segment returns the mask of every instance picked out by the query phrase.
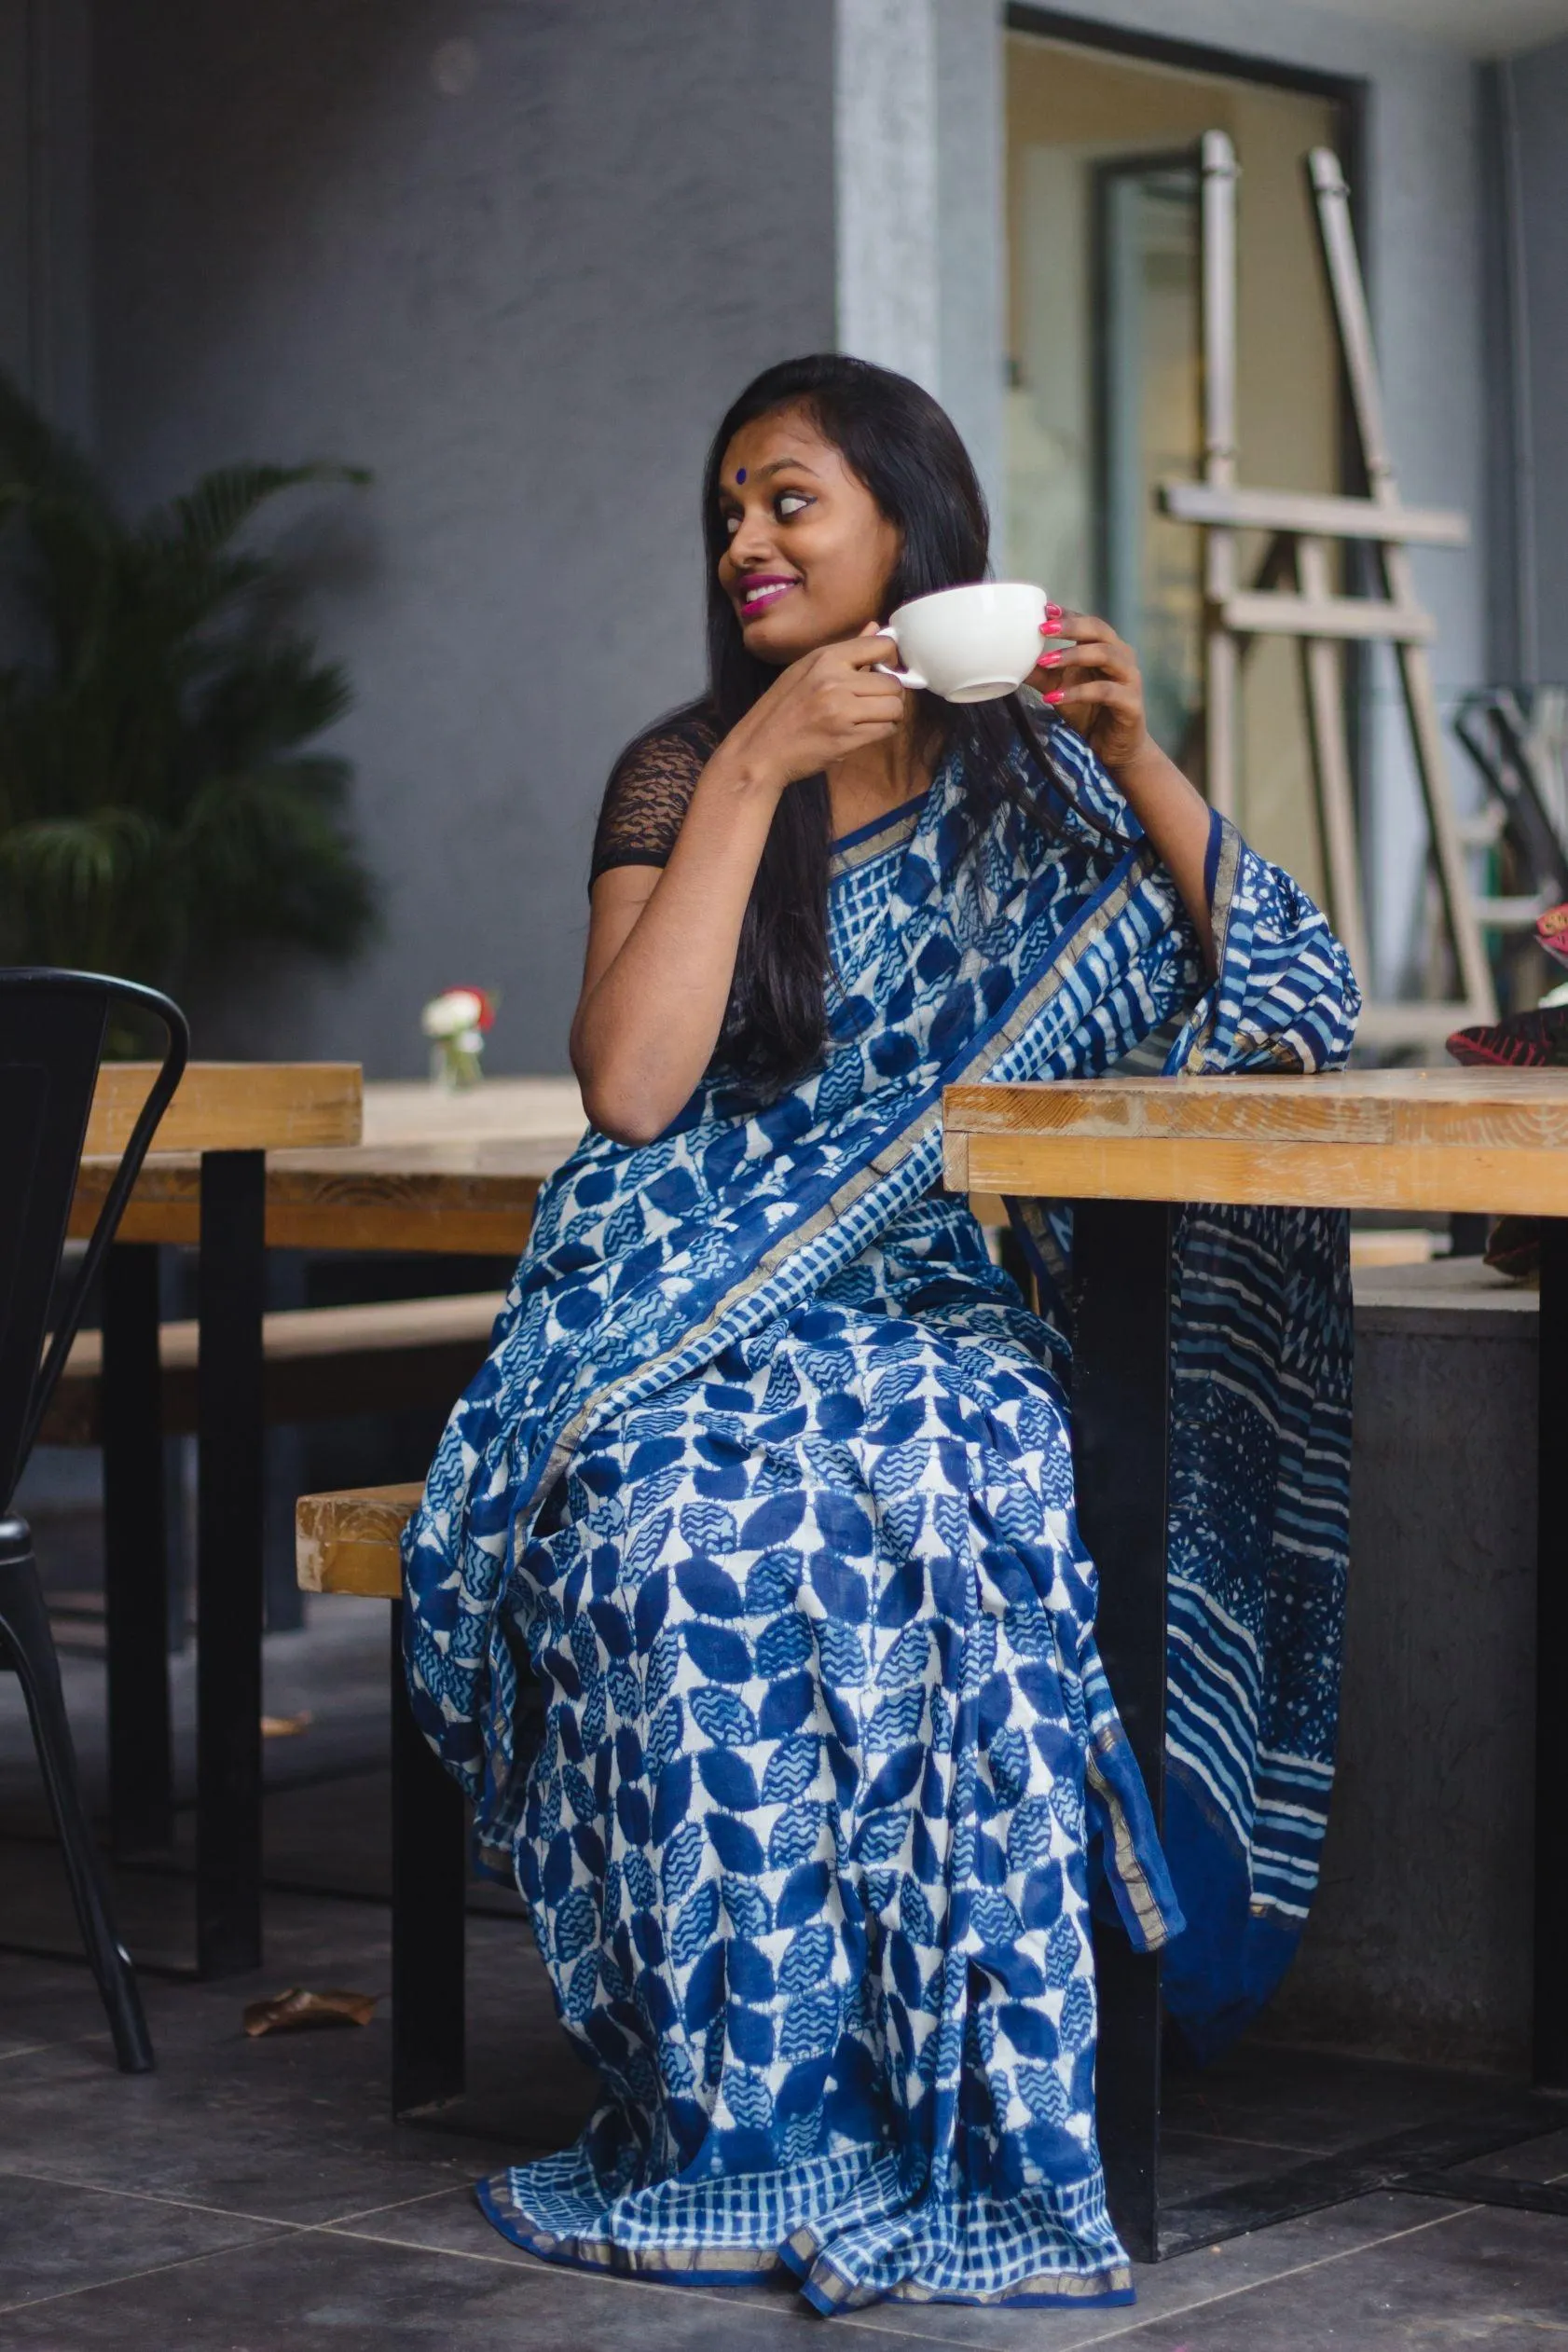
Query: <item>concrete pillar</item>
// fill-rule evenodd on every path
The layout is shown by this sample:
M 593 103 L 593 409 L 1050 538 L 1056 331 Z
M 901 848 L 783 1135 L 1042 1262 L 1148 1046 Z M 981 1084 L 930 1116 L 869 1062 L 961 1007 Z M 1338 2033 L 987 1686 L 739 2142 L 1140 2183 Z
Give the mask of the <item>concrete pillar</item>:
M 995 0 L 837 0 L 835 26 L 835 144 L 837 317 L 839 348 L 909 375 L 942 400 L 966 440 L 995 513 L 1000 513 L 1002 486 L 1003 131 L 1000 20 Z

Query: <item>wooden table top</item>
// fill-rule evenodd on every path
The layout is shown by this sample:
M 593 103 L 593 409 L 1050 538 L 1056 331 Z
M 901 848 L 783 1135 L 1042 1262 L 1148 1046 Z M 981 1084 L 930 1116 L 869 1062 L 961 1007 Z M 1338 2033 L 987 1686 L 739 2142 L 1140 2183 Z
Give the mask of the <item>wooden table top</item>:
M 1568 1072 L 1442 1069 L 1354 1072 L 1323 1077 L 1149 1078 L 950 1088 L 944 1102 L 946 1176 L 949 1189 L 984 1193 L 1568 1215 Z M 364 1085 L 362 1141 L 344 1141 L 359 1093 L 354 1065 L 197 1065 L 181 1089 L 158 1141 L 172 1128 L 184 1149 L 149 1157 L 121 1228 L 124 1239 L 193 1243 L 199 1232 L 199 1148 L 257 1148 L 282 1114 L 284 1071 L 299 1079 L 288 1147 L 268 1149 L 268 1237 L 272 1246 L 385 1249 L 516 1256 L 525 1245 L 538 1189 L 576 1144 L 585 1121 L 571 1079 L 500 1079 L 452 1095 L 420 1082 Z M 89 1140 L 114 1148 L 145 1093 L 131 1066 L 117 1066 Z M 113 1163 L 85 1162 L 71 1230 L 88 1232 Z
M 950 1190 L 1039 1197 L 1130 1199 L 1568 1215 L 1568 1069 L 1513 1071 L 1448 1068 L 1347 1072 L 1313 1078 L 1259 1075 L 1184 1079 L 1139 1078 L 952 1087 L 944 1098 L 945 1177 Z
M 271 1246 L 488 1254 L 516 1259 L 527 1239 L 536 1192 L 574 1147 L 585 1124 L 574 1080 L 490 1079 L 475 1089 L 449 1094 L 424 1083 L 367 1083 L 363 1090 L 363 1138 L 296 1136 L 289 1148 L 268 1150 L 267 1234 Z M 191 1243 L 199 1237 L 199 1162 L 189 1154 L 199 1147 L 182 1137 L 184 1151 L 150 1154 L 119 1230 L 123 1240 Z M 71 1219 L 73 1233 L 88 1232 L 108 1180 L 110 1162 L 85 1162 Z

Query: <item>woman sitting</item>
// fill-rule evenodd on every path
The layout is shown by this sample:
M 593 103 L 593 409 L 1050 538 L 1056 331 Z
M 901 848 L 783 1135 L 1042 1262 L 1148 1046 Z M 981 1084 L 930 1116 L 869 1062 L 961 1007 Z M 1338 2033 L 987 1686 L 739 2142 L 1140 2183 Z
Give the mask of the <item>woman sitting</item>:
M 1202 1911 L 1188 1930 L 1095 1648 L 1095 1575 L 1075 1526 L 1064 1225 L 1029 1224 L 1039 1312 L 993 1262 L 969 1208 L 939 1190 L 941 1090 L 949 1081 L 1094 1076 L 1159 1033 L 1163 1068 L 1319 1070 L 1345 1057 L 1358 1000 L 1344 956 L 1311 901 L 1222 824 L 1147 735 L 1135 661 L 1103 621 L 1052 610 L 1036 692 L 962 708 L 904 688 L 878 623 L 904 600 L 985 572 L 984 502 L 952 424 L 916 386 L 864 363 L 817 356 L 763 374 L 723 419 L 707 469 L 710 693 L 636 740 L 612 775 L 596 841 L 585 977 L 571 1042 L 593 1127 L 547 1188 L 488 1364 L 453 1413 L 406 1545 L 409 1682 L 420 1725 L 475 1799 L 482 1846 L 522 1887 L 567 2030 L 601 2071 L 604 2098 L 577 2147 L 484 2182 L 484 2209 L 509 2238 L 551 2259 L 714 2283 L 785 2268 L 823 2312 L 882 2298 L 1129 2300 L 1095 2142 L 1093 1912 L 1119 1917 L 1140 1949 L 1176 1938 L 1168 1982 L 1198 2044 L 1231 2030 L 1267 1991 L 1304 1918 L 1330 1763 L 1341 1590 L 1347 1325 L 1340 1229 L 1269 1212 L 1189 1217 L 1178 1259 L 1169 1844 Z

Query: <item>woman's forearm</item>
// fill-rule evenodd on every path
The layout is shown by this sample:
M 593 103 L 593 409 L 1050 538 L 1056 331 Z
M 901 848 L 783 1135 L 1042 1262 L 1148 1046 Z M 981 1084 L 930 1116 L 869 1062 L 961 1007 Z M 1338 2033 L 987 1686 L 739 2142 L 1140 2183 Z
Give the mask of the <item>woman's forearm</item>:
M 871 622 L 857 637 L 819 647 L 790 664 L 724 738 L 698 778 L 668 862 L 646 898 L 602 899 L 610 875 L 597 884 L 584 990 L 572 1028 L 571 1054 L 590 1119 L 603 1131 L 626 1143 L 652 1140 L 681 1109 L 708 1068 L 722 1032 L 746 909 L 779 798 L 791 784 L 892 740 L 908 729 L 905 689 L 878 667 L 897 649 Z
M 1214 959 L 1213 931 L 1205 873 L 1211 828 L 1211 810 L 1191 783 L 1152 739 L 1147 737 L 1136 751 L 1107 769 L 1140 822 L 1149 841 L 1173 880 L 1197 932 L 1205 959 L 1212 970 Z
M 643 1142 L 662 1132 L 691 1094 L 711 1059 L 722 1026 L 745 911 L 777 805 L 779 788 L 751 771 L 742 747 L 720 746 L 699 778 L 670 859 L 603 972 L 585 995 L 573 1025 L 570 1049 L 589 1118 L 600 1129 L 626 1142 Z

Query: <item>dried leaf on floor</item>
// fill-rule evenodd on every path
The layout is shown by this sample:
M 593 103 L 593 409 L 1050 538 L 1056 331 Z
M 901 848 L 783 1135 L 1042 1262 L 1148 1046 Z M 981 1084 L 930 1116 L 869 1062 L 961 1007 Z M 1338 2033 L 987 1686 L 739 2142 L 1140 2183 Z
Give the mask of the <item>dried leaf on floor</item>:
M 248 2004 L 243 2012 L 244 2032 L 252 2038 L 273 2032 L 297 2031 L 335 2027 L 368 2025 L 379 1997 L 338 1989 L 314 1991 L 296 1986 L 280 1994 Z

